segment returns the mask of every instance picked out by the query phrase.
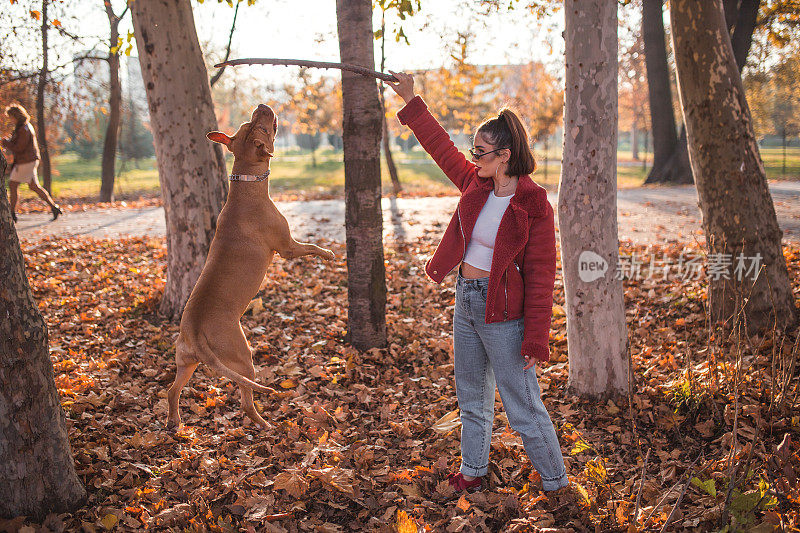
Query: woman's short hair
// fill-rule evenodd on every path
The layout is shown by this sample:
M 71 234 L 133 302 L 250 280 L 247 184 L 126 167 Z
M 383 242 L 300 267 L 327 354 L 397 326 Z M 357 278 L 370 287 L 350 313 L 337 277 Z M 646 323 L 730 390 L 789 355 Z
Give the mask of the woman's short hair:
M 527 131 L 516 113 L 504 106 L 500 111 L 497 117 L 485 121 L 478 127 L 477 132 L 486 136 L 487 140 L 496 147 L 510 148 L 511 154 L 508 163 L 508 174 L 514 176 L 520 176 L 533 173 L 537 167 L 535 159 L 529 145 Z
M 30 121 L 30 116 L 22 105 L 15 103 L 10 105 L 5 108 L 5 112 L 8 116 L 12 116 L 18 120 L 22 119 L 24 123 Z

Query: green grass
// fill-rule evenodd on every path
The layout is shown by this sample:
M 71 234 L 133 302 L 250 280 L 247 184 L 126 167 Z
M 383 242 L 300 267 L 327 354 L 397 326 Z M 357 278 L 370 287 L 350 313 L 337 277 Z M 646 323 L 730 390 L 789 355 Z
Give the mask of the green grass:
M 272 164 L 271 191 L 276 194 L 294 194 L 311 193 L 340 194 L 344 184 L 344 171 L 341 153 L 326 149 L 317 151 L 317 165 L 312 167 L 310 155 L 297 150 L 287 151 L 278 150 Z M 100 159 L 83 160 L 70 152 L 54 158 L 53 190 L 56 197 L 67 198 L 83 197 L 93 198 L 98 195 L 100 183 Z M 398 151 L 394 152 L 402 185 L 407 192 L 437 194 L 455 191 L 449 181 L 427 155 L 419 149 L 407 154 Z M 155 159 L 141 160 L 137 166 L 129 162 L 120 172 L 115 185 L 115 194 L 119 197 L 155 193 L 160 189 Z M 800 179 L 800 148 L 787 148 L 787 175 L 782 174 L 782 148 L 761 148 L 768 179 Z M 620 162 L 617 171 L 619 188 L 634 187 L 643 183 L 649 168 L 632 161 L 630 152 L 621 151 L 617 154 Z M 560 172 L 560 147 L 550 150 L 546 176 L 542 150 L 536 150 L 539 166 L 533 177 L 535 181 L 553 190 L 557 188 Z M 382 158 L 385 191 L 391 190 L 385 162 Z M 26 186 L 20 189 L 22 197 L 33 196 Z M 652 161 L 652 154 L 640 153 L 640 157 L 647 157 L 647 161 Z
M 83 160 L 73 153 L 58 155 L 53 162 L 53 191 L 56 196 L 71 197 L 93 197 L 99 195 L 101 167 L 100 159 Z M 129 193 L 152 192 L 160 190 L 156 165 L 154 158 L 135 163 L 129 162 L 123 166 L 118 163 L 119 173 L 115 181 L 115 194 L 120 195 Z
M 783 174 L 783 148 L 768 147 L 760 149 L 761 156 L 764 163 L 767 176 L 768 179 L 800 179 L 800 148 L 794 147 L 786 149 L 786 175 Z

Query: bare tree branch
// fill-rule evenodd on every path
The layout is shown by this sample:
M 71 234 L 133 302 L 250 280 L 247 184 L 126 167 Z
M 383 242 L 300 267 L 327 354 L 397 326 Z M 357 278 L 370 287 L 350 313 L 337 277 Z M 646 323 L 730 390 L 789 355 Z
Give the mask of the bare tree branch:
M 80 56 L 74 57 L 70 63 L 73 63 L 77 61 L 90 60 L 98 60 L 105 61 L 109 60 L 107 56 L 96 56 L 87 54 Z M 62 67 L 57 67 L 55 70 L 67 65 L 62 65 Z
M 67 63 L 61 64 L 49 69 L 48 76 L 52 78 L 53 74 L 71 64 L 77 61 L 90 60 L 98 60 L 107 61 L 109 58 L 102 56 L 95 56 L 87 54 L 73 58 Z M 7 85 L 14 82 L 32 78 L 39 76 L 40 72 L 37 70 L 24 74 L 20 74 L 16 76 L 0 81 L 0 87 Z
M 229 34 L 229 40 L 227 46 L 226 53 L 222 63 L 228 61 L 230 54 L 232 39 L 234 32 L 239 8 L 242 2 L 237 2 L 234 13 L 234 15 Z M 211 88 L 221 77 L 224 72 L 226 65 L 223 65 L 213 76 L 210 81 Z
M 353 72 L 365 76 L 393 82 L 399 81 L 394 76 L 363 67 L 355 65 L 343 63 L 327 62 L 293 59 L 259 58 L 244 58 L 231 60 L 215 65 L 218 69 L 226 64 L 232 66 L 250 64 L 274 65 L 289 66 L 298 66 L 315 68 L 338 69 Z
M 39 76 L 39 71 L 21 75 L 20 75 L 0 81 L 0 87 L 7 85 L 14 82 L 33 78 Z

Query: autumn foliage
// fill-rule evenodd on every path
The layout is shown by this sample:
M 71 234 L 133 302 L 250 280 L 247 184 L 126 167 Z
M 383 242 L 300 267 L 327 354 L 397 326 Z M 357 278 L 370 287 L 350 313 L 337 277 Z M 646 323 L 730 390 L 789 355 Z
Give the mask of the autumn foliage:
M 79 475 L 90 493 L 89 504 L 78 513 L 48 517 L 50 529 L 97 531 L 177 528 L 188 531 L 529 531 L 547 527 L 554 531 L 633 531 L 662 527 L 685 489 L 672 529 L 704 532 L 713 528 L 724 507 L 733 464 L 738 482 L 730 496 L 729 513 L 738 524 L 798 524 L 800 458 L 796 403 L 798 386 L 786 364 L 797 361 L 797 344 L 774 344 L 770 337 L 739 343 L 705 322 L 706 283 L 703 276 L 696 280 L 625 280 L 625 294 L 634 378 L 630 397 L 598 402 L 583 401 L 568 393 L 563 289 L 559 273 L 551 339 L 553 360 L 540 370 L 540 384 L 564 449 L 569 476 L 581 488 L 582 502 L 550 513 L 539 479 L 525 455 L 519 437 L 510 431 L 498 401 L 488 482 L 484 491 L 464 496 L 454 495 L 445 478 L 459 463 L 459 426 L 453 378 L 451 331 L 453 283 L 433 284 L 421 270 L 435 243 L 395 244 L 386 249 L 390 348 L 359 353 L 344 343 L 346 308 L 344 249 L 335 243 L 336 263 L 276 260 L 242 322 L 254 348 L 259 381 L 283 390 L 281 398 L 257 394 L 258 408 L 276 429 L 262 433 L 240 415 L 237 386 L 200 368 L 182 398 L 185 427 L 175 434 L 165 430 L 166 390 L 174 374 L 174 341 L 178 325 L 155 314 L 163 285 L 166 249 L 162 239 L 91 240 L 55 239 L 24 243 L 30 282 L 50 328 L 51 352 Z M 792 246 L 785 251 L 796 292 L 800 290 L 800 248 Z M 676 257 L 681 248 L 655 248 L 651 252 Z M 26 523 L 21 518 L 0 523 L 11 530 Z M 644 253 L 643 249 L 624 246 L 621 254 Z M 640 490 L 637 527 L 631 524 Z M 738 447 L 731 448 L 736 427 Z

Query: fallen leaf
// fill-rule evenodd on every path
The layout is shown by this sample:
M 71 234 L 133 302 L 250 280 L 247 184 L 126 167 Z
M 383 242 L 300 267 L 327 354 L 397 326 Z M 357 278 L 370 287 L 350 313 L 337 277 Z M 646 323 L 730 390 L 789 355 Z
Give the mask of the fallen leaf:
M 436 433 L 445 434 L 460 426 L 461 422 L 458 408 L 446 414 L 434 423 L 431 427 Z

